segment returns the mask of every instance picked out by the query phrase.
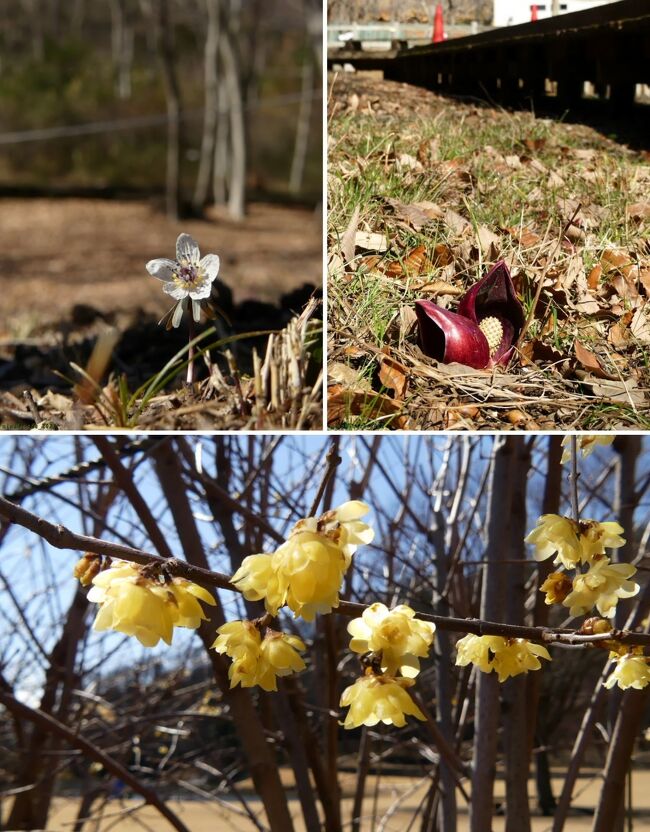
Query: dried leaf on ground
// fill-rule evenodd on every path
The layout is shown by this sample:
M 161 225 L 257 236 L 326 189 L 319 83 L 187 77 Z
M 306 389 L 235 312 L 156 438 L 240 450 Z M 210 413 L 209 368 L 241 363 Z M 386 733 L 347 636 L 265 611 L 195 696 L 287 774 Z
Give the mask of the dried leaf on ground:
M 387 355 L 380 357 L 379 381 L 387 388 L 393 391 L 395 400 L 401 400 L 405 398 L 408 387 L 408 377 L 409 371 L 404 365 Z
M 329 426 L 335 426 L 351 417 L 360 417 L 365 421 L 372 421 L 379 420 L 386 426 L 390 425 L 402 429 L 408 429 L 409 421 L 407 416 L 402 414 L 403 403 L 398 402 L 386 395 L 361 390 L 347 389 L 338 384 L 328 388 L 328 422 Z
M 576 358 L 585 370 L 589 371 L 599 378 L 618 380 L 618 376 L 607 372 L 596 355 L 577 340 L 574 343 L 574 349 Z

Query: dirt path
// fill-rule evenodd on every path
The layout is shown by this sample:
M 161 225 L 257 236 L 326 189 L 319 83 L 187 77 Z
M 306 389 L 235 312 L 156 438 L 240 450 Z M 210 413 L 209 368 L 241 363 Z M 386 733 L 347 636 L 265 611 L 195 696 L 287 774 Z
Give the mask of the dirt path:
M 173 256 L 176 237 L 183 230 L 195 236 L 203 253 L 218 252 L 222 263 L 220 276 L 233 291 L 235 303 L 249 298 L 274 303 L 284 293 L 307 283 L 320 285 L 322 279 L 320 217 L 310 210 L 263 204 L 251 205 L 248 219 L 239 224 L 214 211 L 207 222 L 193 219 L 172 223 L 147 203 L 90 199 L 10 199 L 0 200 L 0 337 L 28 336 L 33 328 L 68 318 L 74 304 L 87 304 L 104 313 L 138 307 L 159 316 L 172 304 L 143 267 L 150 258 Z

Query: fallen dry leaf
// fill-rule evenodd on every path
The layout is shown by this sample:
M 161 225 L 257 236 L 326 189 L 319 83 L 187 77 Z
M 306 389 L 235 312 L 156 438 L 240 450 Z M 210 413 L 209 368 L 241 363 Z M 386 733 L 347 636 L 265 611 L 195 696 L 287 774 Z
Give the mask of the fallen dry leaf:
M 335 425 L 351 416 L 359 416 L 370 420 L 381 419 L 384 425 L 401 429 L 408 429 L 410 419 L 402 413 L 403 403 L 396 401 L 388 396 L 373 392 L 345 389 L 339 385 L 333 385 L 328 390 L 328 425 Z
M 433 263 L 427 258 L 425 246 L 418 246 L 409 252 L 399 261 L 395 261 L 386 266 L 384 272 L 387 276 L 396 278 L 404 276 L 409 277 L 419 276 L 419 275 L 432 272 L 434 268 Z
M 623 381 L 604 380 L 600 381 L 594 379 L 586 378 L 585 382 L 590 384 L 595 394 L 607 400 L 624 403 L 636 407 L 644 405 L 646 401 L 646 397 L 642 390 L 639 389 L 637 381 L 633 379 L 627 379 Z
M 366 250 L 382 252 L 387 251 L 389 246 L 387 236 L 378 232 L 367 232 L 357 230 L 354 239 L 356 247 Z
M 630 324 L 630 330 L 632 334 L 637 340 L 644 344 L 650 344 L 650 322 L 645 312 L 646 307 L 645 305 L 637 309 Z
M 354 210 L 353 214 L 345 231 L 341 239 L 341 251 L 343 255 L 344 261 L 347 264 L 353 261 L 355 254 L 355 239 L 357 232 L 361 206 L 357 205 Z
M 391 357 L 386 355 L 381 357 L 380 362 L 379 379 L 386 388 L 393 391 L 395 400 L 401 400 L 405 398 L 408 387 L 408 369 L 402 364 Z
M 608 373 L 602 365 L 597 356 L 577 340 L 574 343 L 575 356 L 584 369 L 592 373 L 599 378 L 614 380 L 618 380 L 618 376 Z

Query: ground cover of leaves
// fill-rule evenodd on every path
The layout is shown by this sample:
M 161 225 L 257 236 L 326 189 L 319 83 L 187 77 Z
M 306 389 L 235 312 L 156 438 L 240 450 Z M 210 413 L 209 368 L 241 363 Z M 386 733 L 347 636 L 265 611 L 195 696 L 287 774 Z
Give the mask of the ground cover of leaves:
M 0 266 L 0 429 L 163 429 L 212 430 L 322 428 L 321 351 L 318 343 L 320 304 L 309 297 L 318 293 L 322 278 L 322 235 L 320 218 L 311 208 L 252 203 L 244 221 L 235 222 L 218 209 L 209 210 L 205 219 L 189 218 L 171 223 L 158 208 L 148 202 L 92 199 L 4 198 L 0 222 L 3 243 Z M 204 253 L 215 252 L 221 256 L 221 267 L 213 298 L 225 316 L 219 319 L 220 332 L 202 343 L 206 345 L 225 335 L 239 338 L 211 351 L 211 362 L 199 361 L 196 386 L 185 386 L 181 369 L 141 409 L 142 399 L 126 409 L 123 401 L 154 377 L 188 343 L 187 315 L 180 328 L 166 332 L 157 322 L 173 303 L 144 267 L 149 258 L 172 256 L 176 239 L 181 230 L 193 234 Z M 109 331 L 116 335 L 112 356 L 101 378 L 101 395 L 81 397 L 73 384 L 81 378 L 72 365 L 86 368 L 98 339 Z M 246 337 L 246 333 L 273 331 L 273 336 Z M 210 324 L 203 321 L 197 334 Z
M 650 155 L 630 149 L 588 127 L 441 97 L 420 88 L 382 80 L 377 73 L 344 73 L 330 76 L 329 112 L 328 345 L 328 425 L 334 429 L 464 429 L 479 430 L 649 429 L 650 425 Z M 527 315 L 542 281 L 541 292 L 520 350 L 506 369 L 478 371 L 458 364 L 445 365 L 424 355 L 418 345 L 413 303 L 421 297 L 453 310 L 464 293 L 495 261 L 506 260 Z

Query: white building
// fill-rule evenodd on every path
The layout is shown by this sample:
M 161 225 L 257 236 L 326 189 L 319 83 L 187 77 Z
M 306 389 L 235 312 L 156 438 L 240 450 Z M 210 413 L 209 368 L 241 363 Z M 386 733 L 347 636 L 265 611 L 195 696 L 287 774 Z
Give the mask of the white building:
M 536 5 L 538 19 L 550 17 L 552 13 L 552 0 L 540 0 L 535 3 L 531 0 L 494 0 L 493 15 L 493 26 L 499 27 L 524 23 L 531 21 L 532 5 Z M 559 10 L 561 14 L 579 11 L 607 4 L 614 0 L 559 0 Z

